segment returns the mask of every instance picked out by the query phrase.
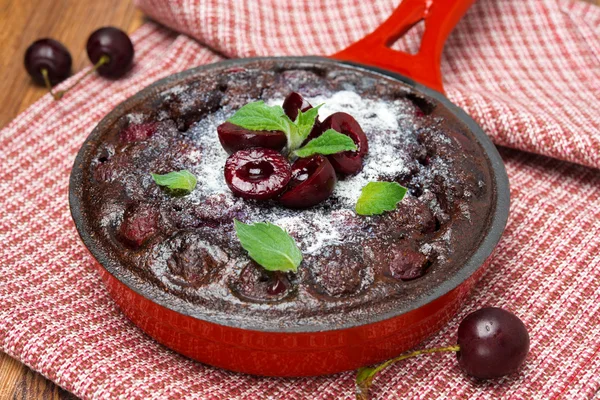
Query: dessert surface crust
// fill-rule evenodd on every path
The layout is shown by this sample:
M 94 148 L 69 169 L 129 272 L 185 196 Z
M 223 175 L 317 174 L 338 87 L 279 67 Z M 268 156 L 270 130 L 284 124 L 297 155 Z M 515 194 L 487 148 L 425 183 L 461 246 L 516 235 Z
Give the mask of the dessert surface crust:
M 268 330 L 303 329 L 336 329 L 394 313 L 430 293 L 458 271 L 472 255 L 489 229 L 496 197 L 489 159 L 468 128 L 437 100 L 418 93 L 407 84 L 380 74 L 337 63 L 305 63 L 263 60 L 202 70 L 189 79 L 168 85 L 135 102 L 88 139 L 78 168 L 82 168 L 81 203 L 83 225 L 96 244 L 92 252 L 104 264 L 110 259 L 111 273 L 134 289 L 168 307 L 193 316 L 226 325 Z M 325 103 L 320 110 L 321 120 L 333 112 L 347 112 L 357 119 L 369 140 L 369 151 L 360 174 L 340 179 L 332 196 L 317 206 L 304 210 L 285 209 L 275 202 L 259 202 L 235 197 L 224 182 L 223 166 L 228 156 L 219 143 L 216 128 L 247 102 L 262 100 L 269 104 L 280 104 L 290 91 L 300 92 L 314 105 Z M 233 218 L 246 222 L 271 222 L 289 231 L 305 256 L 296 274 L 271 274 L 252 261 L 240 245 L 233 228 Z M 410 190 L 395 211 L 369 217 L 357 215 L 353 209 L 362 187 L 369 181 L 396 181 Z M 197 188 L 186 196 L 169 192 L 153 183 L 151 173 L 163 174 L 186 169 L 197 176 Z M 273 279 L 281 279 L 286 289 L 273 295 L 267 290 Z M 139 133 L 123 135 L 131 126 L 139 126 Z

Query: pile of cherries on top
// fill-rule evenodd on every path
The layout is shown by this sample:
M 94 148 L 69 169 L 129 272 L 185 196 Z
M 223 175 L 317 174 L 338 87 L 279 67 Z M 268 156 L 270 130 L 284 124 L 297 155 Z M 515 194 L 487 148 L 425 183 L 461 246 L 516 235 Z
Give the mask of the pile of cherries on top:
M 337 180 L 336 172 L 341 177 L 358 173 L 363 168 L 363 160 L 368 150 L 367 138 L 357 121 L 348 113 L 338 112 L 331 115 L 322 122 L 317 118 L 310 134 L 303 145 L 319 136 L 329 128 L 350 137 L 356 145 L 357 151 L 347 151 L 326 156 L 317 154 L 304 158 L 297 158 L 292 164 L 283 153 L 287 143 L 286 135 L 281 131 L 254 131 L 226 122 L 217 127 L 218 136 L 223 147 L 230 155 L 225 164 L 225 181 L 234 194 L 243 198 L 259 200 L 277 199 L 283 206 L 291 208 L 307 208 L 318 204 L 325 200 L 333 193 Z M 297 118 L 298 110 L 305 112 L 313 107 L 300 94 L 293 92 L 286 97 L 283 106 L 286 115 L 293 121 Z

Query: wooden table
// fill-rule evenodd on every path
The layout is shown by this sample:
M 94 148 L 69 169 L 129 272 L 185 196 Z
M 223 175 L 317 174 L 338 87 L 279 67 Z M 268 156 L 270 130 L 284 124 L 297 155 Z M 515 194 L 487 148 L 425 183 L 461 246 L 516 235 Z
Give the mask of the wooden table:
M 33 85 L 23 66 L 23 57 L 27 46 L 38 38 L 51 37 L 61 41 L 70 51 L 73 58 L 73 71 L 77 71 L 90 64 L 85 49 L 87 37 L 99 27 L 111 25 L 131 33 L 143 23 L 143 15 L 134 6 L 131 0 L 0 0 L 0 56 L 0 127 L 4 126 L 18 114 L 46 93 L 45 88 Z M 73 395 L 65 391 L 19 362 L 0 352 L 0 399 L 11 399 L 36 400 L 77 399 Z
M 73 71 L 75 72 L 90 64 L 86 54 L 85 47 L 88 36 L 99 27 L 111 25 L 131 33 L 143 23 L 143 17 L 130 0 L 0 0 L 0 49 L 2 56 L 0 60 L 0 103 L 3 107 L 0 111 L 0 127 L 4 126 L 18 114 L 46 93 L 45 88 L 33 85 L 23 66 L 23 57 L 27 46 L 40 37 L 51 37 L 63 43 L 70 51 L 73 58 Z
M 143 23 L 143 16 L 134 7 L 131 0 L 25 0 L 0 0 L 0 54 L 2 54 L 0 68 L 0 127 L 4 126 L 18 114 L 46 93 L 45 89 L 33 85 L 23 66 L 23 55 L 27 46 L 39 37 L 51 37 L 60 41 L 70 49 L 74 61 L 73 70 L 77 71 L 89 64 L 85 51 L 85 43 L 89 34 L 99 27 L 110 25 L 118 27 L 128 32 L 132 32 Z M 19 362 L 0 352 L 0 399 L 46 400 L 67 399 L 77 399 L 73 395 L 65 391 Z M 584 0 L 599 5 L 600 0 Z

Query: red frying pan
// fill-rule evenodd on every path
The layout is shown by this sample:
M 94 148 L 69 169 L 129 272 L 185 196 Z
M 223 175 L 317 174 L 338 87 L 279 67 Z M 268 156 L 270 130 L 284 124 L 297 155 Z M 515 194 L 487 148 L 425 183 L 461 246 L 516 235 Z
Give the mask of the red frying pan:
M 444 93 L 440 67 L 441 57 L 445 41 L 455 26 L 475 0 L 403 0 L 390 17 L 371 34 L 330 57 L 334 59 L 353 62 L 379 68 L 400 74 L 439 92 Z M 425 27 L 419 51 L 414 55 L 392 49 L 389 47 L 420 21 L 424 21 Z
M 300 376 L 330 374 L 382 361 L 413 347 L 447 323 L 483 272 L 506 224 L 509 204 L 508 179 L 502 162 L 494 146 L 481 129 L 470 117 L 443 96 L 440 62 L 443 45 L 450 32 L 474 0 L 404 0 L 389 18 L 376 30 L 358 42 L 328 58 L 318 57 L 298 57 L 231 60 L 189 70 L 163 79 L 140 92 L 117 107 L 102 120 L 85 142 L 76 159 L 70 182 L 70 199 L 71 211 L 81 238 L 98 262 L 97 267 L 112 296 L 127 316 L 144 331 L 164 345 L 195 360 L 222 368 L 246 373 L 271 376 Z M 308 326 L 301 329 L 262 329 L 228 325 L 162 301 L 156 290 L 138 284 L 136 280 L 124 275 L 115 258 L 101 246 L 91 227 L 82 201 L 86 166 L 103 133 L 112 127 L 127 111 L 140 104 L 151 101 L 156 94 L 182 83 L 198 79 L 200 72 L 255 64 L 261 60 L 272 60 L 289 64 L 335 65 L 390 79 L 420 95 L 433 99 L 460 123 L 477 141 L 488 159 L 493 176 L 495 195 L 488 229 L 481 242 L 460 270 L 429 293 L 386 315 L 368 316 L 358 324 L 315 329 Z M 393 50 L 388 47 L 421 20 L 425 22 L 425 30 L 419 52 L 413 55 Z

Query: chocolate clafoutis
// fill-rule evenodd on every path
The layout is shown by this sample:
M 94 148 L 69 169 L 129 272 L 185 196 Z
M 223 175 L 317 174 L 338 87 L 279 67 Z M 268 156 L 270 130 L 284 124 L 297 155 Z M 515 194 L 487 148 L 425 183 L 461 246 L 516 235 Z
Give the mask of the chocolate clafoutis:
M 459 269 L 475 250 L 488 230 L 496 195 L 489 162 L 478 142 L 456 118 L 433 99 L 414 94 L 410 87 L 372 72 L 360 72 L 338 65 L 288 67 L 264 61 L 242 67 L 207 70 L 203 76 L 156 92 L 150 99 L 124 110 L 121 117 L 91 139 L 83 164 L 82 217 L 103 253 L 119 264 L 115 273 L 131 285 L 153 291 L 159 303 L 213 322 L 256 329 L 292 329 L 344 326 L 378 314 L 384 315 L 432 290 Z M 284 105 L 285 112 L 320 105 L 315 129 L 336 128 L 336 112 L 352 116 L 367 141 L 356 150 L 333 155 L 318 155 L 300 165 L 306 172 L 326 168 L 320 195 L 307 207 L 302 197 L 290 192 L 299 185 L 292 161 L 285 153 L 285 135 L 265 131 L 260 149 L 278 162 L 290 162 L 290 177 L 270 196 L 243 196 L 228 184 L 224 170 L 230 156 L 249 147 L 241 141 L 231 140 L 238 126 L 222 125 L 244 105 L 261 100 L 269 106 Z M 285 230 L 295 240 L 303 258 L 296 272 L 268 271 L 249 257 L 235 233 L 234 220 L 246 223 L 269 222 Z M 378 215 L 360 215 L 354 210 L 362 188 L 369 182 L 397 182 L 408 190 L 395 209 Z M 184 193 L 157 185 L 152 175 L 187 170 L 198 180 L 193 190 Z M 290 98 L 290 93 L 298 94 L 300 98 Z M 319 135 L 315 130 L 308 140 Z

